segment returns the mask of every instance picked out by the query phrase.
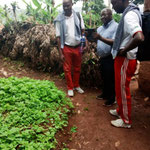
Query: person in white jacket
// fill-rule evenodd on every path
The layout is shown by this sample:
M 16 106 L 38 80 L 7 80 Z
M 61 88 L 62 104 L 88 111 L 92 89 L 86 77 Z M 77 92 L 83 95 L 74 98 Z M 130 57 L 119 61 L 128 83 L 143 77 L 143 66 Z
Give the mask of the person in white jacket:
M 119 24 L 118 27 L 112 49 L 112 55 L 114 59 L 115 77 L 115 85 L 116 99 L 118 104 L 118 108 L 110 111 L 111 114 L 116 116 L 120 118 L 119 119 L 111 121 L 111 124 L 116 127 L 131 128 L 131 98 L 129 85 L 132 77 L 133 76 L 136 69 L 137 60 L 136 59 L 136 55 L 138 48 L 137 46 L 143 41 L 144 41 L 144 36 L 142 32 L 141 25 L 140 26 L 141 21 L 139 16 L 140 12 L 138 7 L 134 4 L 133 3 L 129 3 L 129 0 L 111 0 L 112 5 L 114 9 L 117 13 L 123 13 Z

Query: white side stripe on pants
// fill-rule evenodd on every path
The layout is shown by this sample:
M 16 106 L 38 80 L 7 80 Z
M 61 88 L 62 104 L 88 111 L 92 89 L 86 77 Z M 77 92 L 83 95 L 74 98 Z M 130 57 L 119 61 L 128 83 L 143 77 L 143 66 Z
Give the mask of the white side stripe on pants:
M 125 57 L 123 64 L 121 68 L 121 83 L 120 81 L 121 93 L 122 103 L 123 111 L 123 115 L 125 118 L 125 123 L 129 123 L 128 113 L 128 109 L 126 95 L 125 82 L 126 84 L 126 73 L 128 66 L 129 60 L 126 58 Z

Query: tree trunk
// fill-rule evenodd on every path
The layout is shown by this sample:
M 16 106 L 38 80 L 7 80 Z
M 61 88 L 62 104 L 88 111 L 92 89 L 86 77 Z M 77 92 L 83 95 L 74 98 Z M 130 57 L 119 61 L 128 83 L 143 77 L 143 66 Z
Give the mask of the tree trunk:
M 149 12 L 150 10 L 150 0 L 144 0 L 144 12 Z

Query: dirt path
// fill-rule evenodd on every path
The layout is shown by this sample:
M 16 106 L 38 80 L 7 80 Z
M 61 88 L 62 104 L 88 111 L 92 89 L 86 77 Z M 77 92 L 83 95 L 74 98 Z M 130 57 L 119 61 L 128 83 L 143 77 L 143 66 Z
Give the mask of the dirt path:
M 150 141 L 149 143 L 150 135 L 150 102 L 146 100 L 142 93 L 136 90 L 138 86 L 136 80 L 133 80 L 131 85 L 133 102 L 132 100 L 132 118 L 133 124 L 131 129 L 119 129 L 111 126 L 110 123 L 111 120 L 116 119 L 108 113 L 109 109 L 116 108 L 116 105 L 109 107 L 103 107 L 104 100 L 96 100 L 96 96 L 101 92 L 97 89 L 90 89 L 84 88 L 85 94 L 81 95 L 76 93 L 72 100 L 75 106 L 74 114 L 69 118 L 69 125 L 66 129 L 66 131 L 70 131 L 73 126 L 77 128 L 77 132 L 70 134 L 64 134 L 62 140 L 70 150 L 150 150 Z M 31 69 L 22 63 L 18 62 L 13 62 L 5 58 L 0 57 L 0 77 L 5 77 L 14 76 L 21 77 L 25 76 L 36 79 L 44 79 L 54 81 L 58 87 L 66 91 L 65 81 L 57 77 L 50 76 L 50 74 L 37 71 Z

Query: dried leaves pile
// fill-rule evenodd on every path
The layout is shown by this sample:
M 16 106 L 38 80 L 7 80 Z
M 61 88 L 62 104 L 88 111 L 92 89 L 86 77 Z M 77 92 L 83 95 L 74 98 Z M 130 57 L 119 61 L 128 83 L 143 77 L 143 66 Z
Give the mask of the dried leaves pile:
M 4 56 L 8 56 L 12 59 L 20 59 L 20 58 L 27 61 L 31 63 L 31 66 L 35 68 L 44 70 L 45 71 L 57 73 L 61 73 L 63 71 L 62 66 L 60 63 L 58 50 L 57 48 L 54 25 L 49 24 L 45 25 L 41 25 L 39 24 L 35 25 L 28 23 L 22 23 L 24 24 L 19 24 L 15 31 L 11 34 L 4 28 L 2 32 L 2 36 L 0 38 L 2 38 L 1 42 L 0 43 L 0 53 L 4 55 Z M 89 46 L 89 51 L 84 53 L 83 58 L 81 76 L 81 82 L 86 86 L 92 86 L 97 87 L 101 85 L 101 76 L 99 72 L 99 67 L 100 67 L 98 62 L 99 58 L 97 57 L 95 52 L 96 48 L 96 44 L 94 43 L 90 43 Z

